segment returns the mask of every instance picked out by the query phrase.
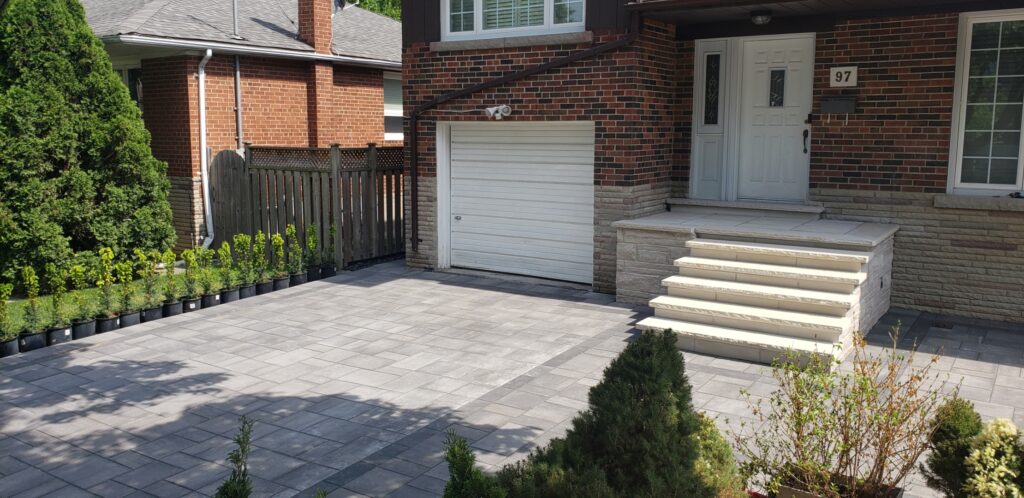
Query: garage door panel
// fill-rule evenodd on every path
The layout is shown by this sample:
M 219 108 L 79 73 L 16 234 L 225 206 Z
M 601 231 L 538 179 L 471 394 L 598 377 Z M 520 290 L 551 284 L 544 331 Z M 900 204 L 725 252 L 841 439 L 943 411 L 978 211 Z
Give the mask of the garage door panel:
M 450 136 L 451 220 L 451 265 L 590 283 L 593 271 L 594 163 L 594 131 L 592 123 L 535 123 L 512 122 L 453 125 Z

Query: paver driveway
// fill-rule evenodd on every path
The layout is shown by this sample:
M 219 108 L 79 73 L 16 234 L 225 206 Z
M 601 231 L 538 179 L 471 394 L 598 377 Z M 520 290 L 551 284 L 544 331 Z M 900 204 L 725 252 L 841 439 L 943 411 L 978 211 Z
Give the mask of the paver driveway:
M 482 465 L 494 467 L 523 457 L 531 448 L 563 433 L 607 364 L 635 333 L 632 325 L 645 311 L 614 304 L 611 296 L 570 289 L 482 277 L 410 270 L 398 261 L 283 291 L 0 361 L 0 496 L 178 496 L 211 494 L 229 471 L 223 464 L 242 413 L 257 418 L 255 447 L 250 463 L 258 496 L 311 495 L 318 487 L 336 496 L 439 496 L 447 473 L 441 453 L 445 429 L 454 428 L 471 440 Z M 901 320 L 927 348 L 946 347 L 940 368 L 965 377 L 964 392 L 986 416 L 1024 417 L 1024 391 L 1020 367 L 1024 352 L 1024 331 L 1004 325 L 946 321 L 909 312 L 893 312 L 878 327 Z M 732 421 L 749 413 L 738 389 L 766 395 L 773 385 L 763 366 L 686 353 L 696 406 Z

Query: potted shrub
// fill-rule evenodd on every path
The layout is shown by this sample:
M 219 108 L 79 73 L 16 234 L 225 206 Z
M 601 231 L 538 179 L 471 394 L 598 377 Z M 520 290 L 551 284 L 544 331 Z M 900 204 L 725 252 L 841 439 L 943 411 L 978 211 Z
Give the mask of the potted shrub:
M 851 369 L 838 369 L 835 361 L 813 354 L 802 367 L 795 356 L 777 364 L 772 373 L 780 387 L 766 399 L 754 402 L 749 393 L 744 393 L 755 420 L 752 424 L 743 423 L 734 436 L 749 484 L 779 498 L 851 498 L 868 497 L 893 498 L 902 496 L 901 484 L 916 467 L 916 462 L 929 449 L 931 435 L 935 431 L 934 416 L 943 401 L 942 392 L 943 383 L 931 370 L 938 358 L 933 356 L 923 365 L 915 364 L 915 350 L 902 351 L 897 347 L 898 324 L 891 334 L 892 343 L 880 353 L 869 352 L 864 338 L 855 334 Z M 958 390 L 956 386 L 950 396 L 955 397 Z
M 307 227 L 306 248 L 306 269 L 306 275 L 307 281 L 315 281 L 321 279 L 321 264 L 322 264 L 318 238 L 315 226 L 311 225 Z
M 260 231 L 255 235 L 252 248 L 253 278 L 256 284 L 256 294 L 261 295 L 274 291 L 274 284 L 271 279 L 266 253 L 266 236 L 264 232 Z
M 289 277 L 288 270 L 285 259 L 284 244 L 284 238 L 279 234 L 276 233 L 271 236 L 271 244 L 273 248 L 274 261 L 273 264 L 273 290 L 280 290 L 289 288 Z
M 287 259 L 288 265 L 288 271 L 290 278 L 290 285 L 294 286 L 306 283 L 306 274 L 303 267 L 303 250 L 297 235 L 297 231 L 294 224 L 288 224 L 286 227 L 286 239 L 288 247 L 288 255 Z
M 176 258 L 174 252 L 168 248 L 161 256 L 164 269 L 163 278 L 164 283 L 163 288 L 163 317 L 177 316 L 183 313 L 183 304 L 181 300 L 179 281 L 175 271 Z
M 21 352 L 32 351 L 46 346 L 46 332 L 43 326 L 42 312 L 39 300 L 39 280 L 33 268 L 27 265 L 21 272 L 23 284 L 26 290 L 27 300 L 24 310 L 25 318 L 25 328 L 19 335 L 19 348 Z
M 124 261 L 115 264 L 114 271 L 119 285 L 120 315 L 120 324 L 121 328 L 129 327 L 141 323 L 141 314 L 135 302 L 136 295 L 136 291 L 134 287 L 134 266 L 131 261 Z
M 256 292 L 255 280 L 253 264 L 252 239 L 248 234 L 238 234 L 234 236 L 235 252 L 239 283 L 239 298 L 243 299 L 255 296 Z
M 111 248 L 101 248 L 99 252 L 100 257 L 96 271 L 97 285 L 100 290 L 100 294 L 102 313 L 96 320 L 96 333 L 108 332 L 120 328 L 120 318 L 117 312 L 117 301 L 114 290 L 115 277 L 114 272 L 114 254 Z
M 196 255 L 199 266 L 199 280 L 202 308 L 209 308 L 220 304 L 220 292 L 222 285 L 216 270 L 213 266 L 214 251 L 210 249 L 200 247 L 196 249 Z
M 72 337 L 71 321 L 66 312 L 65 302 L 67 291 L 67 272 L 59 268 L 53 263 L 47 263 L 46 268 L 47 278 L 51 293 L 50 299 L 51 309 L 51 324 L 47 331 L 46 337 L 48 346 L 71 341 Z
M 240 294 L 238 282 L 239 278 L 236 269 L 233 255 L 230 244 L 224 241 L 218 251 L 219 268 L 220 280 L 223 286 L 220 294 L 222 303 L 230 303 L 238 300 Z
M 141 318 L 142 322 L 146 322 L 158 320 L 163 317 L 162 297 L 158 291 L 159 275 L 158 277 L 157 266 L 161 260 L 162 255 L 156 251 L 148 255 L 144 251 L 136 249 L 135 254 L 138 267 L 137 272 L 142 282 L 143 288 L 143 302 L 141 314 Z
M 329 240 L 327 244 L 327 251 L 321 266 L 321 278 L 326 278 L 335 276 L 337 273 L 337 268 L 335 258 L 337 230 L 335 225 L 331 224 L 329 228 Z
M 72 298 L 75 310 L 72 317 L 72 337 L 76 340 L 94 335 L 96 331 L 96 313 L 92 306 L 92 301 L 87 297 L 88 281 L 88 270 L 83 264 L 74 264 L 69 271 L 69 275 L 73 288 Z
M 187 249 L 181 253 L 185 267 L 184 278 L 185 294 L 182 300 L 183 306 L 184 313 L 200 310 L 202 306 L 200 294 L 200 279 L 201 269 L 199 260 L 195 250 Z
M 14 332 L 8 316 L 7 302 L 10 298 L 13 291 L 13 285 L 9 284 L 0 284 L 0 357 L 4 357 L 11 356 L 19 352 L 18 341 L 18 334 Z

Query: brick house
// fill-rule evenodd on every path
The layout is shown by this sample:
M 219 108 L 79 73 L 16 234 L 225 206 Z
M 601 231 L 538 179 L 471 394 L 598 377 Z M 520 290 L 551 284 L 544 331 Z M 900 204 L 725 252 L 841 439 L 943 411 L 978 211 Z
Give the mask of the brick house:
M 168 163 L 171 180 L 171 199 L 179 249 L 200 245 L 206 236 L 203 176 L 223 151 L 241 151 L 244 142 L 260 145 L 324 147 L 336 143 L 346 147 L 361 147 L 371 142 L 381 145 L 402 145 L 400 23 L 355 6 L 329 0 L 241 0 L 233 1 L 178 0 L 126 2 L 107 0 L 83 0 L 88 20 L 96 35 L 104 42 L 113 63 L 142 109 L 155 157 Z
M 1020 143 L 1024 100 L 1024 13 L 1019 2 L 998 0 L 745 2 L 669 0 L 405 0 L 403 50 L 408 159 L 408 260 L 411 265 L 437 268 L 462 267 L 580 282 L 629 302 L 650 304 L 657 314 L 640 326 L 676 329 L 685 348 L 766 362 L 784 348 L 821 352 L 847 345 L 852 331 L 869 329 L 889 306 L 1018 322 L 1024 320 L 1024 173 Z

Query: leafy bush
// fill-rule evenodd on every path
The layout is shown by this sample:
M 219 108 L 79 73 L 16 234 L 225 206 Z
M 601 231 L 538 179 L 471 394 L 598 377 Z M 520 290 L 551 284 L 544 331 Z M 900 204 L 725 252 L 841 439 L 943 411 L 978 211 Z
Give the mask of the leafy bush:
M 161 260 L 164 268 L 164 273 L 163 278 L 164 282 L 163 291 L 164 302 L 168 303 L 172 303 L 178 300 L 180 296 L 178 277 L 175 273 L 176 258 L 174 252 L 168 248 L 161 256 Z
M 291 274 L 297 274 L 303 271 L 303 253 L 302 248 L 298 239 L 296 227 L 292 224 L 288 224 L 285 231 L 288 250 L 288 272 Z
M 121 313 L 132 313 L 136 311 L 134 300 L 135 296 L 135 290 L 133 284 L 134 278 L 134 271 L 133 264 L 129 261 L 123 261 L 114 265 L 114 272 L 118 281 L 120 294 L 119 298 L 120 309 Z
M 50 297 L 52 325 L 55 327 L 66 327 L 69 323 L 69 319 L 66 313 L 65 303 L 66 295 L 67 272 L 53 263 L 46 263 L 46 275 L 51 293 Z
M 317 233 L 315 225 L 311 225 L 307 227 L 306 247 L 307 260 L 306 264 L 307 268 L 316 268 L 321 266 L 322 260 Z
M 6 341 L 17 337 L 17 331 L 13 329 L 8 312 L 7 302 L 10 298 L 13 291 L 13 284 L 0 284 L 0 340 Z
M 749 498 L 744 488 L 744 483 L 733 456 L 732 448 L 719 431 L 714 420 L 701 413 L 698 417 L 698 431 L 693 435 L 697 446 L 697 459 L 695 463 L 695 472 L 701 481 L 707 484 L 714 492 L 714 498 Z
M 199 297 L 200 289 L 200 280 L 201 268 L 195 250 L 187 249 L 182 252 L 182 256 L 185 266 L 185 274 L 184 278 L 186 297 L 189 299 L 195 299 Z
M 114 293 L 115 272 L 114 254 L 113 250 L 109 248 L 101 248 L 99 253 L 100 257 L 97 269 L 97 284 L 100 288 L 101 294 L 101 306 L 107 317 L 111 318 L 115 316 L 118 310 Z
M 324 258 L 324 266 L 333 267 L 336 265 L 336 260 L 335 256 L 336 252 L 336 247 L 337 229 L 335 224 L 331 224 L 329 228 L 329 240 L 327 246 L 327 252 Z
M 78 0 L 11 0 L 0 19 L 0 128 L 0 282 L 14 283 L 18 267 L 29 266 L 41 271 L 47 262 L 61 265 L 70 260 L 73 252 L 108 247 L 121 252 L 170 248 L 174 241 L 165 164 L 153 158 L 141 113 L 112 65 L 102 43 L 92 34 Z
M 220 291 L 221 287 L 221 282 L 216 270 L 213 266 L 214 251 L 210 249 L 200 247 L 195 249 L 195 253 L 198 267 L 198 280 L 200 291 L 203 295 L 211 295 Z
M 934 429 L 933 417 L 942 401 L 938 388 L 941 383 L 931 371 L 935 356 L 922 367 L 914 363 L 916 351 L 902 352 L 897 347 L 899 325 L 891 333 L 892 344 L 879 354 L 868 353 L 866 341 L 860 336 L 854 337 L 852 370 L 844 373 L 832 368 L 835 363 L 816 354 L 799 367 L 796 358 L 777 364 L 772 373 L 780 386 L 765 402 L 747 399 L 756 421 L 752 428 L 747 423 L 734 435 L 738 451 L 746 461 L 742 469 L 754 486 L 775 494 L 782 485 L 828 497 L 888 496 L 916 467 L 916 463 L 929 446 L 929 439 Z
M 276 233 L 271 236 L 271 244 L 273 248 L 274 262 L 274 277 L 277 278 L 288 276 L 288 270 L 285 258 L 284 245 L 284 239 L 280 234 Z
M 252 285 L 255 281 L 253 259 L 252 238 L 246 234 L 236 234 L 233 239 L 234 242 L 240 285 Z
M 234 438 L 237 448 L 229 453 L 228 460 L 232 467 L 232 471 L 229 477 L 216 491 L 215 498 L 247 498 L 253 493 L 253 484 L 248 475 L 247 461 L 250 453 L 254 421 L 244 416 L 240 419 L 241 425 L 239 432 Z
M 475 458 L 466 440 L 452 431 L 447 436 L 445 443 L 445 455 L 449 468 L 449 478 L 444 490 L 443 498 L 503 498 L 507 495 L 498 485 L 497 481 L 489 476 L 485 476 L 481 470 L 475 467 Z
M 238 273 L 235 266 L 234 258 L 230 244 L 224 241 L 218 251 L 219 270 L 221 282 L 224 288 L 230 289 L 237 288 L 237 277 Z
M 143 289 L 143 304 L 145 308 L 151 308 L 159 305 L 161 301 L 161 297 L 158 288 L 159 276 L 158 278 L 157 266 L 160 262 L 162 257 L 162 253 L 155 251 L 149 255 L 144 251 L 136 249 L 134 252 L 136 260 L 137 270 L 138 275 L 142 281 Z
M 969 498 L 964 488 L 967 478 L 966 460 L 973 440 L 983 429 L 981 418 L 970 402 L 959 398 L 949 400 L 938 409 L 935 416 L 935 427 L 930 440 L 932 450 L 921 470 L 931 488 L 938 490 L 948 498 Z
M 32 333 L 42 331 L 44 325 L 42 319 L 41 307 L 39 301 L 40 283 L 35 271 L 31 266 L 24 266 L 21 273 L 22 279 L 22 283 L 26 291 L 27 301 L 25 308 L 25 319 L 26 331 Z
M 74 310 L 72 317 L 74 321 L 88 320 L 94 317 L 95 313 L 91 302 L 88 298 L 86 294 L 89 287 L 87 267 L 81 264 L 73 264 L 69 271 L 69 275 L 74 291 L 72 295 Z
M 1022 446 L 1018 429 L 1011 421 L 1004 419 L 996 419 L 986 425 L 978 436 L 972 441 L 970 452 L 965 461 L 968 477 L 964 486 L 965 495 L 975 498 L 1019 498 L 1023 495 L 1016 481 L 1021 476 L 1022 468 L 1021 456 Z
M 262 283 L 267 282 L 269 270 L 266 254 L 266 235 L 263 231 L 258 231 L 254 238 L 252 250 L 253 250 L 253 266 L 254 278 L 257 282 Z

